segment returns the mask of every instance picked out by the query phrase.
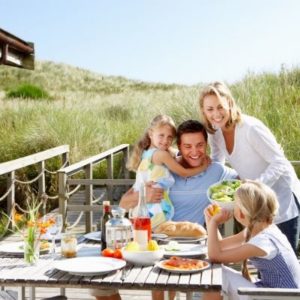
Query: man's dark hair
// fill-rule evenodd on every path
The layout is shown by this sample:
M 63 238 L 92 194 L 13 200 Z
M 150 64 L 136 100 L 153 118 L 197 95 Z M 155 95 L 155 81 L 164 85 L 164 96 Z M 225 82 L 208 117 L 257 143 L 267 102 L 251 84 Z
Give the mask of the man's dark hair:
M 183 122 L 178 126 L 176 135 L 177 145 L 180 145 L 181 141 L 181 136 L 186 133 L 196 133 L 201 132 L 203 135 L 206 142 L 207 140 L 207 133 L 205 128 L 199 121 L 195 120 L 188 120 Z

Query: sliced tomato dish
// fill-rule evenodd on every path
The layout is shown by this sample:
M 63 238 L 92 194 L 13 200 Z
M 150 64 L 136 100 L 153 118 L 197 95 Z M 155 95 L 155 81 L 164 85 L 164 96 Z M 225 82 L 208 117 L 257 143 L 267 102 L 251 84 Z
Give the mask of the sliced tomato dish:
M 207 266 L 208 264 L 208 262 L 201 260 L 184 258 L 175 256 L 173 256 L 168 260 L 167 260 L 162 263 L 165 268 L 167 268 L 177 270 L 194 270 L 201 269 Z

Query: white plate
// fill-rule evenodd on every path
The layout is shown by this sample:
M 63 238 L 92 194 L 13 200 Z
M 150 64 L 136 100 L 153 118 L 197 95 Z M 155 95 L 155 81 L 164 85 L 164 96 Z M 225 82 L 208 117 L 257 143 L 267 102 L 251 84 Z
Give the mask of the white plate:
M 205 241 L 207 238 L 207 236 L 199 237 L 201 238 L 185 237 L 171 237 L 167 236 L 164 238 L 159 238 L 160 241 L 163 242 L 177 241 L 179 243 L 197 243 L 203 241 Z
M 59 270 L 67 272 L 74 275 L 89 276 L 103 274 L 123 268 L 127 264 L 124 260 L 106 257 L 77 257 L 75 258 L 67 259 L 59 261 L 55 264 L 55 268 Z
M 196 256 L 203 255 L 207 254 L 207 246 L 206 246 L 199 244 L 180 244 L 180 243 L 175 247 L 177 248 L 178 246 L 178 250 L 168 250 L 166 249 L 167 245 L 161 245 L 160 247 L 165 249 L 164 255 L 165 257 L 176 256 L 188 257 L 189 256 Z
M 164 266 L 163 263 L 165 261 L 161 261 L 157 263 L 156 266 L 168 272 L 174 273 L 187 274 L 196 273 L 204 270 L 210 267 L 210 265 L 207 261 L 207 265 L 201 268 L 189 270 L 185 269 L 170 269 Z
M 101 231 L 97 231 L 95 232 L 91 232 L 84 235 L 85 238 L 91 240 L 99 242 L 101 242 Z
M 18 242 L 7 243 L 0 245 L 0 252 L 2 252 L 9 253 L 14 255 L 15 254 L 23 254 L 24 252 L 24 242 L 22 241 Z M 49 251 L 49 249 L 44 249 L 46 250 L 41 250 L 40 253 L 48 253 Z M 50 247 L 52 246 L 50 245 L 49 245 Z

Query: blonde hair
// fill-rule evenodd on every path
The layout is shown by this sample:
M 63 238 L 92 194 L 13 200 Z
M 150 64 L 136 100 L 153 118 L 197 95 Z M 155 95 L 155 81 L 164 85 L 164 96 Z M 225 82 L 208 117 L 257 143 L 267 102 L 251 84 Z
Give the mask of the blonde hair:
M 132 152 L 127 165 L 127 168 L 132 171 L 136 171 L 138 168 L 139 164 L 140 164 L 143 151 L 148 149 L 149 148 L 151 144 L 151 140 L 149 134 L 150 131 L 167 125 L 171 127 L 173 136 L 174 138 L 176 134 L 176 127 L 174 122 L 172 118 L 166 115 L 157 115 L 156 117 L 152 119 L 150 125 L 145 131 L 143 135 L 140 139 L 135 145 Z
M 247 180 L 242 183 L 235 193 L 235 199 L 238 206 L 243 214 L 248 218 L 249 224 L 246 229 L 246 236 L 245 240 L 246 242 L 250 239 L 252 232 L 254 226 L 256 222 L 265 222 L 271 224 L 278 210 L 279 205 L 276 194 L 271 188 L 264 184 L 260 182 L 251 180 Z M 250 277 L 247 266 L 247 259 L 243 261 L 242 270 L 243 276 L 250 281 Z
M 199 100 L 200 112 L 200 119 L 203 121 L 204 125 L 209 133 L 215 133 L 216 131 L 206 117 L 203 111 L 204 98 L 209 95 L 215 95 L 220 101 L 223 104 L 227 103 L 229 108 L 230 113 L 230 117 L 226 125 L 228 127 L 233 124 L 241 122 L 241 113 L 240 109 L 237 105 L 228 87 L 222 82 L 217 81 L 210 84 L 203 88 L 200 94 Z

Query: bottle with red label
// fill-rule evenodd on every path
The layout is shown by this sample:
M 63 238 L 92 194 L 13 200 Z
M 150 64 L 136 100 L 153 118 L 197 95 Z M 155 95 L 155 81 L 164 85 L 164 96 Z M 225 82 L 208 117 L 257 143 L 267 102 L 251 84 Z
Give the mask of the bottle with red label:
M 142 184 L 139 191 L 139 202 L 136 214 L 134 218 L 133 219 L 133 239 L 139 244 L 141 249 L 144 250 L 147 248 L 148 241 L 151 239 L 151 220 L 149 215 L 147 206 L 146 201 L 145 185 L 143 184 Z

